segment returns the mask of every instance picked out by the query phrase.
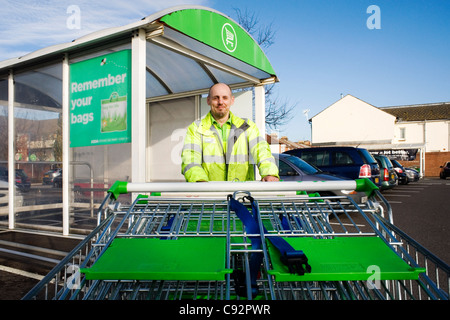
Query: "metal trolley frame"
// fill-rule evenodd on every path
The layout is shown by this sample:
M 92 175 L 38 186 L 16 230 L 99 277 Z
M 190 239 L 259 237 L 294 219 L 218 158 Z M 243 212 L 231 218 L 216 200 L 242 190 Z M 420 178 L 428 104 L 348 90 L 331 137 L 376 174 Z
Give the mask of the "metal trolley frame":
M 98 226 L 22 299 L 91 300 L 119 299 L 124 300 L 175 300 L 179 299 L 248 300 L 448 300 L 450 267 L 394 225 L 392 211 L 389 204 L 375 186 L 367 178 L 353 181 L 333 182 L 252 182 L 168 183 L 135 183 L 117 182 L 109 191 L 98 212 Z M 408 267 L 405 278 L 380 274 L 376 262 L 371 264 L 371 247 L 360 246 L 360 254 L 369 257 L 368 267 L 357 278 L 351 273 L 333 272 L 341 262 L 328 251 L 314 261 L 311 257 L 315 252 L 306 252 L 313 270 L 295 274 L 292 270 L 281 272 L 275 268 L 289 268 L 275 258 L 276 251 L 271 244 L 271 239 L 280 239 L 291 244 L 295 241 L 309 241 L 324 247 L 341 240 L 351 241 L 344 254 L 354 250 L 354 243 L 366 239 L 382 242 L 382 246 Z M 162 272 L 149 274 L 136 272 L 121 278 L 102 274 L 111 271 L 107 267 L 99 277 L 89 275 L 112 251 L 112 243 L 119 243 L 119 239 L 133 239 L 137 241 L 148 241 L 143 249 L 137 249 L 137 260 L 153 259 L 153 251 L 146 259 L 144 254 L 154 243 L 164 245 L 158 254 L 169 254 L 168 265 L 158 265 Z M 320 191 L 343 190 L 366 192 L 368 199 L 365 203 L 356 203 L 351 197 L 319 196 Z M 200 269 L 209 261 L 217 258 L 223 268 L 213 276 L 197 274 L 189 269 L 189 263 Z M 258 229 L 249 229 L 230 205 L 231 198 L 235 200 L 251 214 Z M 332 272 L 317 277 L 316 260 L 333 261 L 334 265 L 325 266 Z M 170 255 L 170 245 L 184 243 L 181 239 L 193 239 L 201 245 L 180 247 Z M 128 247 L 112 260 L 113 265 L 119 264 L 117 259 L 133 259 L 133 254 L 125 257 L 119 255 L 132 250 Z M 261 257 L 257 272 L 252 271 L 252 257 L 257 255 Z M 211 239 L 216 239 L 211 250 L 201 247 Z M 134 199 L 130 205 L 120 202 L 125 197 Z M 181 261 L 171 262 L 171 258 L 189 260 L 191 255 L 191 262 Z M 124 265 L 133 268 L 133 261 L 129 260 Z M 261 246 L 254 246 L 256 238 Z M 225 245 L 220 251 L 218 243 Z M 219 257 L 212 257 L 217 250 Z

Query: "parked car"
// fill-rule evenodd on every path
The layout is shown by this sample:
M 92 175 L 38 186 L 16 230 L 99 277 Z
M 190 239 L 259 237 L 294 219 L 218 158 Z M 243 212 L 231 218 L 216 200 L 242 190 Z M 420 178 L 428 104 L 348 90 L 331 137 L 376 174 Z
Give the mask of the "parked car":
M 369 152 L 365 148 L 345 147 L 318 147 L 316 148 L 302 148 L 286 151 L 285 154 L 290 154 L 295 155 L 325 172 L 334 174 L 343 177 L 352 179 L 367 178 L 371 180 L 378 186 L 380 186 L 380 168 L 377 162 Z
M 22 192 L 26 192 L 30 190 L 31 185 L 31 181 L 29 177 L 26 174 L 23 169 L 16 169 L 15 172 L 16 184 L 18 187 Z
M 394 188 L 398 183 L 398 178 L 396 172 L 392 163 L 389 158 L 383 155 L 374 155 L 374 157 L 377 161 L 380 167 L 381 171 L 381 185 L 380 189 L 382 190 L 386 190 Z
M 412 168 L 404 167 L 409 182 L 416 182 L 420 179 L 419 172 L 416 170 Z
M 287 154 L 273 154 L 278 165 L 279 170 L 280 180 L 285 181 L 326 181 L 347 180 L 351 180 L 348 178 L 344 178 L 331 174 L 324 173 L 318 168 L 293 155 Z M 339 190 L 341 191 L 319 192 L 321 196 L 351 196 L 356 203 L 363 203 L 367 201 L 367 196 L 362 192 L 357 192 L 353 190 Z
M 54 180 L 54 178 L 61 174 L 61 170 L 63 170 L 58 168 L 56 169 L 52 169 L 44 173 L 43 179 L 43 183 L 44 185 L 49 184 L 53 184 Z
M 60 173 L 55 178 L 54 176 L 53 183 L 53 187 L 58 188 L 62 188 L 62 169 L 60 169 Z
M 15 172 L 15 182 L 20 191 L 25 192 L 29 191 L 31 186 L 31 183 L 29 178 L 23 170 L 24 169 L 16 169 Z M 0 180 L 6 181 L 7 182 L 9 180 L 8 169 L 5 167 L 0 167 Z
M 405 169 L 397 160 L 393 159 L 391 161 L 397 173 L 399 181 L 399 184 L 407 184 L 410 182 L 405 170 Z
M 450 176 L 450 162 L 446 162 L 443 166 L 440 166 L 440 177 L 441 179 L 445 179 Z

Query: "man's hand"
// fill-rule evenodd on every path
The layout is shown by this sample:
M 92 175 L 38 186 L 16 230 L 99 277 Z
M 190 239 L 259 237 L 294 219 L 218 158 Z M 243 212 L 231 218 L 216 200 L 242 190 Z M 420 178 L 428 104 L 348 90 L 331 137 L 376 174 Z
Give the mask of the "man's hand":
M 263 177 L 262 180 L 262 181 L 266 182 L 279 181 L 279 178 L 277 177 L 268 175 L 268 176 Z

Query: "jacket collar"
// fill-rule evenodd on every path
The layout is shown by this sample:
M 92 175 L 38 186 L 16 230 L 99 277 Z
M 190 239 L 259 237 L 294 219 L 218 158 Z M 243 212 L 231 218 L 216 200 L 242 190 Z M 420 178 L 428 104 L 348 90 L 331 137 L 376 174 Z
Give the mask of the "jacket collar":
M 210 112 L 207 113 L 202 119 L 199 126 L 198 127 L 197 131 L 198 131 L 203 134 L 208 135 L 212 135 L 213 133 L 210 129 L 213 123 L 213 118 Z M 245 121 L 239 117 L 230 112 L 230 116 L 228 121 L 231 121 L 231 124 L 234 124 L 238 129 L 243 123 L 244 125 Z

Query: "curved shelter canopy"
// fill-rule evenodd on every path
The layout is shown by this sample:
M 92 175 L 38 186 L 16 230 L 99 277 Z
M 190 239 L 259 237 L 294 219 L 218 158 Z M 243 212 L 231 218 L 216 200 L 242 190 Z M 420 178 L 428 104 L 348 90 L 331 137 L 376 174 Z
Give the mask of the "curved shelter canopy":
M 251 36 L 232 20 L 214 11 L 194 9 L 185 9 L 166 14 L 154 22 L 164 34 L 159 37 L 150 38 L 147 48 L 147 64 L 150 82 L 150 96 L 155 96 L 199 89 L 208 87 L 217 82 L 224 82 L 230 84 L 241 84 L 245 83 L 254 84 L 267 81 L 275 81 L 275 73 L 269 61 L 259 46 Z
M 224 82 L 233 87 L 243 87 L 269 83 L 277 81 L 275 73 L 268 59 L 258 44 L 244 29 L 231 19 L 219 12 L 202 6 L 178 6 L 148 16 L 139 21 L 122 27 L 112 28 L 95 32 L 82 37 L 71 42 L 57 45 L 38 50 L 24 56 L 0 62 L 0 74 L 25 66 L 31 65 L 66 54 L 73 54 L 78 55 L 84 51 L 91 50 L 96 47 L 130 38 L 138 30 L 143 28 L 146 32 L 147 43 L 146 48 L 146 98 L 151 98 L 206 89 L 216 82 Z M 61 92 L 52 92 L 51 86 L 45 93 L 51 97 L 60 96 Z M 52 74 L 47 74 L 49 83 L 59 80 Z M 32 85 L 33 79 L 28 83 L 24 85 Z M 59 91 L 61 86 L 53 86 Z M 43 74 L 40 79 L 47 76 Z

